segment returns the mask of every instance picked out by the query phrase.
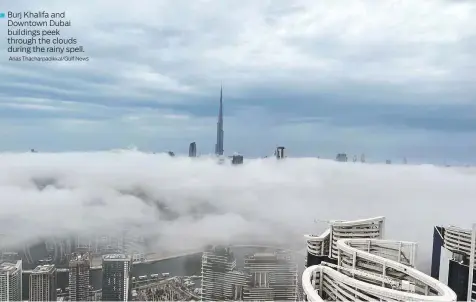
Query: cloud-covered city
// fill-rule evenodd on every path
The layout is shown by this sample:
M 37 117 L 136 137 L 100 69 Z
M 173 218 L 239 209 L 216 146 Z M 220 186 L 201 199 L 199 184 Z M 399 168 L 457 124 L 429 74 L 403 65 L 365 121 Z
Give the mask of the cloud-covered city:
M 473 208 L 476 191 L 476 124 L 475 119 L 476 1 L 400 1 L 226 0 L 169 0 L 114 1 L 6 0 L 0 6 L 0 89 L 0 301 L 305 301 L 476 301 L 473 276 L 476 259 L 476 227 Z
M 247 160 L 243 165 L 218 164 L 213 157 L 190 158 L 123 150 L 114 152 L 82 153 L 3 153 L 0 158 L 0 191 L 2 203 L 1 219 L 3 226 L 4 240 L 22 243 L 52 236 L 69 236 L 73 234 L 105 234 L 125 229 L 154 239 L 153 248 L 159 251 L 180 252 L 203 248 L 207 244 L 237 244 L 260 243 L 302 250 L 305 246 L 304 234 L 318 234 L 327 227 L 326 220 L 348 220 L 386 215 L 386 238 L 414 241 L 420 244 L 419 254 L 422 261 L 427 264 L 430 258 L 432 231 L 435 225 L 456 225 L 469 228 L 474 218 L 471 212 L 462 210 L 472 208 L 476 185 L 476 174 L 473 168 L 440 167 L 429 165 L 398 165 L 347 163 L 309 158 L 277 160 L 273 158 Z

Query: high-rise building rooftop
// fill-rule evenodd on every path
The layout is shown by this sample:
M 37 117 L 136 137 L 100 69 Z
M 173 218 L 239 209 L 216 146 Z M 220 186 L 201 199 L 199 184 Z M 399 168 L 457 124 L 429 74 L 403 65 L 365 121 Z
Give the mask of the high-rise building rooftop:
M 216 246 L 208 248 L 202 255 L 202 300 L 207 301 L 215 301 L 232 300 L 236 297 L 240 297 L 241 295 L 240 291 L 245 282 L 244 275 L 234 273 L 236 266 L 236 260 L 233 253 L 229 247 Z
M 73 254 L 71 259 L 69 263 L 69 301 L 87 301 L 90 296 L 90 258 L 88 253 L 84 253 L 80 254 Z
M 102 267 L 103 272 L 102 277 L 102 297 L 103 301 L 128 301 L 131 297 L 131 289 L 130 274 L 132 263 L 132 258 L 124 254 L 109 254 L 103 256 Z
M 124 260 L 131 260 L 129 259 L 131 258 L 124 254 L 106 254 L 108 255 L 104 255 L 103 258 L 104 261 L 109 261 L 109 260 L 113 261 Z
M 22 298 L 22 260 L 17 261 L 13 262 L 6 261 L 0 262 L 0 301 L 20 301 Z
M 55 265 L 50 264 L 37 266 L 30 275 L 30 284 L 29 301 L 56 301 L 57 277 L 57 273 Z

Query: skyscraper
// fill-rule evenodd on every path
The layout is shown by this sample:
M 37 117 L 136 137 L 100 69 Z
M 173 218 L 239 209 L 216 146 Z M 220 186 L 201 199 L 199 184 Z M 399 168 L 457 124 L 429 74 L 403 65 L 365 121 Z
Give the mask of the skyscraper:
M 130 280 L 131 258 L 123 254 L 110 254 L 103 256 L 102 263 L 103 276 L 102 283 L 102 301 L 126 301 L 130 299 Z
M 73 254 L 71 259 L 69 263 L 69 301 L 85 301 L 89 300 L 90 293 L 89 289 L 90 281 L 90 263 L 89 254 L 86 253 L 82 254 Z
M 257 253 L 245 257 L 245 273 L 247 277 L 247 284 L 244 291 L 244 301 L 296 301 L 298 298 L 298 267 L 290 253 L 284 252 L 276 252 L 274 253 Z
M 6 261 L 0 263 L 0 301 L 22 301 L 22 262 L 23 261 L 19 260 L 14 262 Z
M 46 265 L 41 265 L 36 267 L 32 272 L 30 276 L 30 284 L 29 301 L 56 301 L 57 276 L 57 272 L 55 266 L 51 264 Z
M 190 142 L 189 151 L 189 157 L 196 157 L 197 152 L 196 148 L 196 144 L 197 143 L 193 142 L 191 144 Z
M 347 162 L 348 160 L 347 155 L 344 153 L 339 153 L 338 155 L 337 153 L 336 160 L 336 161 L 343 162 Z
M 218 156 L 222 156 L 224 153 L 224 140 L 223 119 L 223 107 L 222 92 L 222 88 L 221 86 L 220 95 L 220 102 L 218 118 L 217 127 L 217 141 L 215 147 L 215 154 Z
M 243 274 L 235 271 L 236 265 L 236 260 L 233 253 L 230 248 L 226 247 L 216 246 L 210 248 L 202 254 L 202 301 L 236 300 L 236 297 L 241 297 L 242 289 L 245 284 L 245 278 Z
M 232 156 L 232 164 L 234 165 L 238 165 L 243 164 L 243 156 L 241 155 L 236 154 Z
M 277 159 L 283 159 L 285 157 L 284 154 L 285 147 L 281 146 L 280 146 L 276 148 L 275 155 Z
M 475 247 L 472 242 L 475 234 L 472 229 L 466 229 L 453 226 L 435 226 L 433 237 L 433 247 L 431 271 L 431 276 L 447 285 L 456 293 L 458 301 L 474 301 L 476 298 L 476 286 L 473 281 L 476 271 L 474 268 L 474 259 Z

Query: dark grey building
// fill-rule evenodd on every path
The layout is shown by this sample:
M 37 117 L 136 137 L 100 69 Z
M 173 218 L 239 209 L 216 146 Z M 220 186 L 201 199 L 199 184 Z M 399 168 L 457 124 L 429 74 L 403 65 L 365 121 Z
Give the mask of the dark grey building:
M 220 95 L 220 101 L 218 118 L 217 127 L 217 139 L 215 147 L 215 154 L 218 156 L 222 156 L 224 153 L 224 137 L 223 110 L 223 90 L 221 86 Z
M 277 147 L 275 151 L 275 155 L 278 160 L 281 159 L 285 158 L 284 152 L 285 148 L 286 147 L 281 146 L 279 147 Z
M 72 255 L 72 258 L 69 263 L 69 301 L 86 301 L 89 299 L 90 293 L 89 287 L 90 283 L 90 259 L 88 253 L 76 254 L 76 253 Z
M 130 275 L 132 262 L 130 257 L 123 254 L 110 254 L 108 255 L 104 255 L 102 261 L 102 269 L 103 273 L 102 280 L 102 301 L 128 301 L 131 297 L 131 290 Z
M 191 144 L 190 142 L 189 151 L 189 157 L 196 157 L 197 155 L 197 151 L 196 144 L 197 143 L 193 142 Z
M 343 153 L 340 153 L 336 155 L 336 161 L 343 162 L 347 162 L 348 160 L 347 154 Z
M 471 267 L 475 265 L 471 261 L 471 254 L 474 258 L 474 247 L 472 253 L 471 242 L 472 231 L 468 229 L 464 229 L 452 226 L 448 227 L 436 226 L 433 233 L 433 246 L 431 270 L 431 276 L 439 280 L 450 287 L 456 293 L 458 301 L 468 301 L 476 299 L 476 287 L 472 284 L 470 271 L 473 270 L 473 276 L 476 276 L 476 272 Z M 471 296 L 468 300 L 468 292 Z M 471 283 L 471 287 L 468 285 Z
M 242 155 L 240 155 L 236 154 L 232 156 L 232 164 L 234 165 L 238 165 L 243 164 L 244 160 Z

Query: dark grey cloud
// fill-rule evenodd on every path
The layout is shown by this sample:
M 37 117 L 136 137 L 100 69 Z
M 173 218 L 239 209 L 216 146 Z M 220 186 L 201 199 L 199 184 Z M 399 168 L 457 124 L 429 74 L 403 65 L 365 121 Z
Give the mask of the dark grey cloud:
M 433 1 L 416 4 L 410 1 L 334 3 L 307 1 L 287 2 L 221 1 L 144 1 L 141 7 L 126 1 L 67 3 L 53 0 L 40 3 L 25 0 L 6 3 L 6 10 L 43 10 L 66 11 L 73 24 L 64 34 L 78 38 L 92 60 L 86 63 L 55 64 L 0 61 L 0 115 L 4 143 L 0 148 L 11 150 L 23 149 L 33 144 L 49 150 L 114 148 L 135 145 L 145 149 L 182 149 L 190 140 L 197 141 L 205 152 L 212 152 L 219 86 L 224 83 L 227 150 L 240 150 L 248 154 L 259 154 L 273 148 L 277 142 L 289 142 L 298 154 L 310 154 L 313 147 L 325 145 L 325 149 L 349 148 L 386 151 L 395 148 L 374 135 L 393 135 L 404 150 L 408 146 L 431 149 L 444 136 L 453 135 L 470 142 L 475 136 L 471 113 L 474 109 L 474 49 L 476 33 L 473 18 L 476 6 L 470 2 Z M 352 127 L 359 136 L 348 143 L 346 134 Z M 306 133 L 315 132 L 316 141 L 310 141 Z M 0 39 L 0 46 L 5 47 L 5 39 Z M 464 146 L 464 141 L 454 141 L 457 145 Z M 318 138 L 336 136 L 323 141 Z M 471 150 L 469 142 L 465 148 Z

